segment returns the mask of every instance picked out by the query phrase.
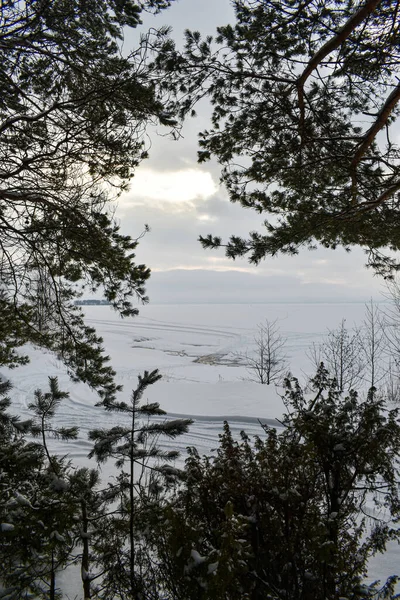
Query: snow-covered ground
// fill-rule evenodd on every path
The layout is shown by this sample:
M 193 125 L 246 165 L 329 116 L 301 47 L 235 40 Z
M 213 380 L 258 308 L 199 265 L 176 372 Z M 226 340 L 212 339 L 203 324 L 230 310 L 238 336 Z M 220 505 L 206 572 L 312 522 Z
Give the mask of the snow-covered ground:
M 156 401 L 172 416 L 190 416 L 195 419 L 189 433 L 173 444 L 184 453 L 187 446 L 195 445 L 202 454 L 216 447 L 223 420 L 228 418 L 234 431 L 244 429 L 251 435 L 261 432 L 258 419 L 271 423 L 282 414 L 284 408 L 278 392 L 273 386 L 264 386 L 247 380 L 248 374 L 240 359 L 246 352 L 251 352 L 258 325 L 267 319 L 277 319 L 282 336 L 287 340 L 286 350 L 292 373 L 302 379 L 305 373 L 312 374 L 312 368 L 306 352 L 313 342 L 320 342 L 329 329 L 337 328 L 344 317 L 348 328 L 361 324 L 364 317 L 364 304 L 276 304 L 233 305 L 225 304 L 203 305 L 150 305 L 141 307 L 139 317 L 122 320 L 106 306 L 85 307 L 87 323 L 94 326 L 104 339 L 104 346 L 117 373 L 117 381 L 125 386 L 120 398 L 128 398 L 137 381 L 137 375 L 145 370 L 159 369 L 163 376 L 161 381 L 147 389 L 146 398 L 151 402 Z M 53 451 L 70 455 L 74 463 L 89 465 L 87 455 L 91 446 L 87 439 L 87 431 L 103 425 L 108 427 L 122 417 L 111 415 L 95 405 L 99 398 L 86 385 L 71 383 L 63 366 L 52 354 L 30 349 L 31 364 L 12 371 L 4 369 L 1 374 L 12 381 L 14 388 L 12 394 L 14 412 L 25 416 L 35 388 L 46 388 L 48 375 L 58 375 L 61 390 L 70 391 L 70 397 L 64 401 L 58 412 L 57 421 L 59 425 L 80 427 L 80 435 L 77 441 L 67 443 L 60 441 L 54 442 Z M 387 554 L 372 561 L 369 577 L 383 579 L 400 570 L 398 548 L 394 545 Z M 104 479 L 112 473 L 113 464 L 104 466 Z

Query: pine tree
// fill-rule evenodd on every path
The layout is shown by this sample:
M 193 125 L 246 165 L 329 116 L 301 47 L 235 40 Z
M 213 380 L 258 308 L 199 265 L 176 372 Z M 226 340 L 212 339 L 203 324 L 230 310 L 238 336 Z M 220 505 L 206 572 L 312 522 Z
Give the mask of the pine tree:
M 2 525 L 2 539 L 0 554 L 2 564 L 1 583 L 5 588 L 4 596 L 15 599 L 25 598 L 31 594 L 37 597 L 53 600 L 57 597 L 56 572 L 74 560 L 72 555 L 75 544 L 74 523 L 77 512 L 76 507 L 69 494 L 69 465 L 65 457 L 57 457 L 51 454 L 48 445 L 48 437 L 54 437 L 69 440 L 77 438 L 77 428 L 55 428 L 52 423 L 57 407 L 69 395 L 59 390 L 57 378 L 49 378 L 49 391 L 44 393 L 38 389 L 34 395 L 34 400 L 28 407 L 34 412 L 35 418 L 22 422 L 16 417 L 11 417 L 5 412 L 10 403 L 8 398 L 4 399 L 1 406 L 2 440 L 0 451 L 0 506 Z M 39 438 L 40 442 L 27 441 L 26 434 Z
M 399 113 L 400 90 L 399 77 L 399 0 L 358 0 L 354 2 L 328 2 L 293 0 L 232 0 L 236 23 L 217 28 L 216 41 L 197 32 L 186 32 L 186 45 L 182 53 L 168 37 L 158 35 L 152 41 L 158 55 L 154 59 L 166 88 L 177 94 L 182 114 L 188 114 L 202 97 L 209 97 L 213 109 L 210 128 L 200 133 L 200 162 L 215 156 L 222 166 L 222 181 L 226 185 L 231 201 L 266 215 L 264 231 L 250 233 L 249 239 L 233 236 L 225 244 L 227 257 L 247 255 L 252 263 L 279 253 L 295 254 L 304 246 L 312 248 L 317 244 L 330 248 L 360 246 L 367 250 L 369 264 L 379 273 L 390 276 L 400 265 L 385 249 L 400 250 L 399 211 L 400 174 L 399 169 L 399 149 L 395 126 Z M 215 248 L 223 245 L 220 237 L 210 235 L 199 239 L 205 247 Z
M 7 395 L 11 388 L 11 383 L 2 381 L 0 385 L 0 535 L 0 562 L 2 566 L 1 578 L 2 594 L 8 595 L 12 598 L 18 598 L 32 581 L 29 571 L 29 566 L 25 563 L 27 554 L 26 515 L 28 511 L 28 522 L 32 512 L 29 496 L 37 490 L 36 478 L 32 475 L 39 472 L 43 464 L 43 453 L 41 448 L 35 444 L 25 442 L 25 433 L 29 431 L 32 424 L 32 420 L 22 421 L 16 417 L 11 416 L 8 412 L 11 402 Z
M 345 396 L 321 363 L 312 383 L 312 394 L 305 394 L 295 378 L 286 379 L 284 400 L 287 410 L 280 429 L 264 426 L 264 434 L 251 441 L 245 433 L 236 442 L 226 422 L 215 457 L 200 457 L 194 448 L 186 462 L 184 483 L 157 520 L 162 524 L 152 533 L 153 547 L 162 566 L 168 598 L 218 599 L 323 600 L 377 598 L 378 584 L 369 586 L 364 583 L 369 557 L 385 550 L 387 541 L 398 538 L 399 503 L 397 459 L 400 447 L 399 409 L 389 410 L 373 387 L 364 400 L 354 390 Z M 393 598 L 396 580 L 394 576 L 384 583 L 380 597 Z M 370 525 L 368 506 L 370 502 L 384 510 L 381 517 L 374 516 Z
M 145 130 L 148 123 L 159 123 L 170 128 L 175 126 L 168 99 L 159 91 L 139 49 L 125 57 L 122 50 L 124 29 L 137 27 L 143 10 L 157 11 L 170 5 L 170 0 L 90 0 L 84 3 L 73 0 L 11 0 L 2 3 L 0 9 L 0 80 L 2 92 L 0 104 L 0 364 L 13 365 L 24 364 L 29 358 L 17 349 L 27 342 L 52 350 L 64 361 L 73 376 L 88 383 L 104 396 L 113 396 L 117 390 L 113 372 L 103 351 L 102 340 L 91 327 L 85 325 L 82 311 L 73 304 L 83 286 L 93 291 L 101 289 L 106 299 L 121 316 L 135 315 L 138 311 L 132 300 L 147 301 L 144 285 L 151 271 L 144 265 L 134 263 L 138 238 L 121 234 L 110 204 L 127 186 L 139 162 L 147 156 Z M 43 307 L 51 307 L 47 322 L 43 322 Z
M 104 573 L 102 580 L 102 597 L 110 600 L 115 597 L 149 598 L 146 589 L 146 581 L 150 575 L 151 565 L 144 562 L 148 560 L 147 549 L 142 547 L 141 532 L 146 528 L 145 515 L 151 497 L 157 504 L 160 493 L 165 486 L 175 481 L 179 471 L 167 464 L 176 459 L 180 453 L 174 450 L 163 450 L 160 446 L 159 438 L 164 437 L 173 439 L 187 431 L 192 420 L 185 419 L 165 420 L 158 423 L 156 419 L 166 414 L 157 403 L 141 403 L 142 398 L 147 387 L 157 382 L 161 377 L 157 370 L 150 372 L 146 371 L 138 377 L 138 385 L 132 393 L 130 402 L 105 401 L 101 403 L 108 412 L 116 412 L 127 418 L 128 422 L 124 425 L 115 426 L 110 429 L 97 429 L 90 432 L 89 437 L 95 444 L 89 456 L 93 456 L 101 463 L 112 458 L 120 472 L 115 484 L 110 486 L 110 495 L 118 500 L 119 506 L 117 512 L 103 523 L 103 536 L 99 537 L 96 552 L 96 561 Z M 150 471 L 150 476 L 146 477 L 146 471 Z M 166 460 L 166 464 L 159 463 Z
M 76 507 L 75 526 L 75 538 L 74 559 L 79 559 L 84 600 L 95 597 L 97 588 L 96 582 L 102 575 L 95 571 L 96 558 L 93 551 L 99 538 L 103 535 L 103 523 L 109 523 L 108 514 L 109 506 L 114 502 L 114 494 L 109 495 L 109 490 L 99 490 L 100 480 L 99 470 L 94 469 L 82 468 L 75 471 L 69 472 L 68 482 L 71 501 Z

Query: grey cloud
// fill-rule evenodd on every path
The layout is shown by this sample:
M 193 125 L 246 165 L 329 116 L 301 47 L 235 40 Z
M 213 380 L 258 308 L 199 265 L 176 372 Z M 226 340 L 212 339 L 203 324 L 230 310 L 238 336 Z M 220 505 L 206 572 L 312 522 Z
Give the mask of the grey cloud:
M 220 267 L 248 269 L 249 265 L 245 258 L 232 261 L 225 258 L 223 249 L 212 251 L 205 251 L 197 241 L 199 235 L 210 233 L 221 236 L 226 241 L 231 234 L 246 236 L 250 230 L 262 230 L 262 218 L 254 212 L 230 203 L 217 195 L 205 201 L 195 201 L 186 206 L 172 206 L 168 203 L 155 203 L 143 200 L 143 205 L 131 206 L 122 204 L 117 214 L 121 220 L 122 231 L 135 237 L 141 232 L 146 222 L 152 230 L 141 241 L 137 250 L 138 261 L 143 262 L 151 268 L 163 271 L 180 267 Z M 340 248 L 334 251 L 321 248 L 316 251 L 301 250 L 298 256 L 282 256 L 274 258 L 268 258 L 255 267 L 260 276 L 267 276 L 279 272 L 293 278 L 293 283 L 309 285 L 315 285 L 314 294 L 323 293 L 323 289 L 316 284 L 325 282 L 332 291 L 332 284 L 336 282 L 341 294 L 347 286 L 349 295 L 368 295 L 379 293 L 383 283 L 364 267 L 366 255 L 358 248 L 349 254 Z M 212 222 L 198 220 L 198 216 L 207 214 L 217 219 Z M 247 287 L 241 287 L 238 293 L 247 294 Z M 298 292 L 300 296 L 305 288 L 299 287 Z

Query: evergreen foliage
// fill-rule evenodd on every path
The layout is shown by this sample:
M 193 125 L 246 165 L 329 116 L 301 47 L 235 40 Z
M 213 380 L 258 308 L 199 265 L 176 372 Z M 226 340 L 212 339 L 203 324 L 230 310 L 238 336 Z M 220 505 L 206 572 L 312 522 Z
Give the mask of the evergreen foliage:
M 95 430 L 89 434 L 95 445 L 90 456 L 95 456 L 100 463 L 114 457 L 120 474 L 101 488 L 99 470 L 74 467 L 67 458 L 53 455 L 49 449 L 49 436 L 73 441 L 78 433 L 76 428 L 54 427 L 53 420 L 60 403 L 69 395 L 59 390 L 57 378 L 49 378 L 48 392 L 35 391 L 34 400 L 29 406 L 35 417 L 23 422 L 7 413 L 10 402 L 6 395 L 10 388 L 8 383 L 1 383 L 0 422 L 0 559 L 2 567 L 0 575 L 0 599 L 17 600 L 31 596 L 53 600 L 62 595 L 57 585 L 57 574 L 73 564 L 80 565 L 83 597 L 105 600 L 128 597 L 140 599 L 159 598 L 151 555 L 144 532 L 148 532 L 168 490 L 176 484 L 181 472 L 169 463 L 178 457 L 177 451 L 159 449 L 160 435 L 172 439 L 186 432 L 191 421 L 186 419 L 159 421 L 165 413 L 157 403 L 140 403 L 145 389 L 160 379 L 159 372 L 144 372 L 132 394 L 131 403 L 118 402 L 108 403 L 107 410 L 130 416 L 131 424 L 126 427 L 119 426 L 106 430 Z M 38 442 L 27 441 L 26 434 L 38 438 Z
M 77 438 L 77 428 L 56 428 L 51 425 L 57 406 L 67 395 L 59 390 L 57 378 L 49 378 L 49 391 L 43 394 L 39 389 L 35 393 L 35 400 L 30 406 L 36 418 L 23 422 L 5 412 L 9 405 L 9 399 L 2 401 L 2 431 L 0 451 L 0 511 L 1 531 L 0 560 L 2 567 L 0 583 L 3 587 L 0 596 L 12 599 L 26 598 L 31 595 L 53 599 L 57 598 L 56 571 L 65 567 L 72 562 L 72 551 L 74 547 L 74 525 L 75 507 L 68 495 L 69 486 L 68 479 L 69 466 L 65 458 L 50 455 L 48 444 L 48 436 L 61 437 L 66 440 Z M 26 441 L 26 434 L 41 438 L 39 443 Z
M 399 167 L 399 148 L 395 127 L 399 112 L 400 90 L 399 77 L 400 25 L 398 0 L 357 0 L 353 2 L 329 2 L 294 0 L 232 0 L 237 22 L 219 28 L 215 41 L 210 37 L 202 38 L 199 32 L 187 31 L 185 49 L 181 53 L 165 34 L 153 38 L 153 46 L 157 51 L 155 62 L 164 78 L 164 87 L 177 95 L 182 114 L 190 112 L 201 97 L 208 96 L 213 107 L 211 127 L 200 134 L 200 163 L 215 155 L 223 167 L 221 179 L 226 186 L 231 200 L 267 216 L 264 232 L 251 232 L 248 240 L 234 235 L 225 245 L 228 258 L 247 255 L 252 263 L 279 253 L 295 254 L 303 246 L 314 248 L 317 242 L 328 248 L 360 246 L 367 250 L 369 266 L 387 277 L 400 266 L 385 249 L 400 250 L 399 209 L 400 176 Z M 204 247 L 215 248 L 222 245 L 222 238 L 210 235 L 199 239 Z
M 122 52 L 123 28 L 137 26 L 142 10 L 156 11 L 169 6 L 170 0 L 90 0 L 84 3 L 73 0 L 5 0 L 0 6 L 0 79 L 2 92 L 0 103 L 0 363 L 14 366 L 27 362 L 27 356 L 18 352 L 18 347 L 29 341 L 56 352 L 77 379 L 87 382 L 105 396 L 113 397 L 117 389 L 113 379 L 114 374 L 103 353 L 102 342 L 93 329 L 84 324 L 81 310 L 73 304 L 79 295 L 77 282 L 93 291 L 100 288 L 108 302 L 124 317 L 138 313 L 132 302 L 135 297 L 146 302 L 144 285 L 149 276 L 149 268 L 134 261 L 138 240 L 121 234 L 108 203 L 124 190 L 136 167 L 147 154 L 144 144 L 144 129 L 149 121 L 174 127 L 168 103 L 156 88 L 139 50 L 125 57 Z
M 91 431 L 88 437 L 95 443 L 89 457 L 94 456 L 100 464 L 111 458 L 115 459 L 115 464 L 120 473 L 115 483 L 111 487 L 112 494 L 118 501 L 118 509 L 102 526 L 102 536 L 98 538 L 97 553 L 94 560 L 103 573 L 101 585 L 102 597 L 106 600 L 112 600 L 117 597 L 128 597 L 144 600 L 149 598 L 150 589 L 155 585 L 151 566 L 152 560 L 147 548 L 143 541 L 143 530 L 147 530 L 149 516 L 158 506 L 161 501 L 162 492 L 176 483 L 179 471 L 167 464 L 177 458 L 179 453 L 174 450 L 162 450 L 159 445 L 159 436 L 172 439 L 187 432 L 192 420 L 186 419 L 164 420 L 158 423 L 156 419 L 166 414 L 157 403 L 140 403 L 143 395 L 148 386 L 157 382 L 162 377 L 156 370 L 151 372 L 145 371 L 143 375 L 138 377 L 138 384 L 132 394 L 130 403 L 106 400 L 102 403 L 107 411 L 119 413 L 127 417 L 127 425 Z
M 363 583 L 369 557 L 384 550 L 389 539 L 398 539 L 399 533 L 395 524 L 399 518 L 398 468 L 397 459 L 400 448 L 399 409 L 388 410 L 373 387 L 363 401 L 354 390 L 344 396 L 322 364 L 312 382 L 312 394 L 305 394 L 294 377 L 285 381 L 285 401 L 287 412 L 282 422 L 282 432 L 264 425 L 265 435 L 252 440 L 243 432 L 241 441 L 235 441 L 226 422 L 215 458 L 201 457 L 193 447 L 186 463 L 184 484 L 158 519 L 163 524 L 152 537 L 154 546 L 159 554 L 163 580 L 169 591 L 168 598 L 213 599 L 327 600 L 381 598 L 394 598 L 395 576 L 379 590 L 378 583 L 370 586 Z M 367 500 L 373 500 L 377 511 L 368 515 Z

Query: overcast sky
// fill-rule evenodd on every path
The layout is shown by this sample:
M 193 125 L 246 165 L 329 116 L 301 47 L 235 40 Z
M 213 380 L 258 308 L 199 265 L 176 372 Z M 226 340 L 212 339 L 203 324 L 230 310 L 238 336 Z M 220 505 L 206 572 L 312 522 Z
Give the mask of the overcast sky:
M 238 205 L 231 204 L 223 187 L 219 186 L 219 167 L 216 162 L 197 165 L 197 133 L 209 125 L 207 106 L 199 108 L 197 117 L 188 121 L 183 129 L 183 139 L 177 142 L 152 132 L 150 158 L 140 166 L 128 192 L 120 199 L 117 214 L 124 232 L 136 237 L 143 229 L 144 223 L 148 224 L 151 230 L 140 243 L 137 253 L 138 262 L 145 262 L 153 271 L 153 280 L 148 286 L 152 302 L 175 301 L 267 302 L 281 300 L 286 301 L 367 300 L 371 297 L 379 298 L 380 292 L 385 289 L 383 282 L 364 267 L 365 256 L 360 249 L 348 254 L 342 250 L 330 251 L 323 249 L 311 252 L 303 250 L 298 257 L 268 258 L 256 267 L 249 265 L 245 259 L 233 261 L 226 259 L 222 250 L 216 251 L 203 250 L 196 238 L 201 234 L 213 233 L 227 239 L 231 233 L 246 236 L 250 230 L 261 230 L 263 217 Z M 232 13 L 229 0 L 179 0 L 159 16 L 145 18 L 145 27 L 168 25 L 172 27 L 174 39 L 182 42 L 184 29 L 197 29 L 204 33 L 214 33 L 216 25 L 232 22 Z M 134 36 L 126 40 L 126 46 L 134 46 Z

